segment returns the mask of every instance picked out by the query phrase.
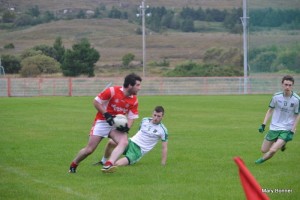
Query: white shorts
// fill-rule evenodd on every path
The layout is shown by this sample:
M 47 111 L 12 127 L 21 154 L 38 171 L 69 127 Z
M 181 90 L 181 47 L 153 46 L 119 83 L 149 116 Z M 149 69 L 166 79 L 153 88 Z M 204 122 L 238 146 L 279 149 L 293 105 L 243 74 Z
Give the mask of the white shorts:
M 105 121 L 107 120 L 97 120 L 92 127 L 90 131 L 90 136 L 94 135 L 102 137 L 108 137 L 109 134 L 113 128 L 113 126 L 111 126 Z

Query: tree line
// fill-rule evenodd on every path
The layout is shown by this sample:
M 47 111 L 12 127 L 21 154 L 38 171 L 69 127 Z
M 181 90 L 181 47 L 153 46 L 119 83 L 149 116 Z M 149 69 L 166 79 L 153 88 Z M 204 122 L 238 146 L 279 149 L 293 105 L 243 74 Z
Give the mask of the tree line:
M 220 9 L 208 8 L 204 9 L 201 7 L 197 8 L 185 7 L 180 10 L 168 9 L 164 6 L 160 7 L 148 7 L 145 12 L 151 14 L 151 16 L 146 18 L 146 24 L 147 28 L 153 31 L 158 32 L 168 29 L 172 29 L 185 32 L 199 32 L 204 30 L 199 28 L 194 23 L 198 21 L 209 22 L 216 22 L 221 24 L 225 30 L 234 33 L 241 33 L 242 29 L 242 24 L 240 18 L 243 14 L 242 8 L 237 8 L 218 10 Z M 140 19 L 136 17 L 138 11 L 132 7 L 126 8 L 118 8 L 113 6 L 111 9 L 107 9 L 105 5 L 100 5 L 91 12 L 81 9 L 70 12 L 61 11 L 56 13 L 49 11 L 41 12 L 38 6 L 36 5 L 24 12 L 17 13 L 17 12 L 9 10 L 0 11 L 2 14 L 1 27 L 8 27 L 9 28 L 22 26 L 35 25 L 42 23 L 46 23 L 51 21 L 67 19 L 67 20 L 79 18 L 79 19 L 90 18 L 111 18 L 127 20 L 134 23 L 141 23 Z M 254 27 L 278 27 L 300 29 L 300 9 L 278 9 L 266 8 L 264 9 L 252 9 L 248 12 L 250 25 Z
M 280 9 L 264 8 L 266 9 L 261 9 L 251 10 L 249 13 L 250 21 L 250 25 L 256 27 L 285 27 L 291 29 L 300 29 L 300 10 L 298 9 L 294 9 L 284 10 Z

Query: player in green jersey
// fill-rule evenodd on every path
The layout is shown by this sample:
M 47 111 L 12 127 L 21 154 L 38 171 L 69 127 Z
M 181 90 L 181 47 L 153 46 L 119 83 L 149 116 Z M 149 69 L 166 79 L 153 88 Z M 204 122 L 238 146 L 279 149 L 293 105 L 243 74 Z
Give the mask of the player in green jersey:
M 293 139 L 293 135 L 295 134 L 297 125 L 300 120 L 300 108 L 299 106 L 300 102 L 300 98 L 297 94 L 293 92 L 292 88 L 294 84 L 294 79 L 291 75 L 287 75 L 282 78 L 282 85 L 283 91 L 274 94 L 270 102 L 269 107 L 262 124 L 259 128 L 259 132 L 264 132 L 267 121 L 271 118 L 270 126 L 269 130 L 266 135 L 262 144 L 261 150 L 263 154 L 264 153 L 262 157 L 255 161 L 256 164 L 260 164 L 271 158 L 279 149 L 284 150 L 285 148 L 285 144 Z

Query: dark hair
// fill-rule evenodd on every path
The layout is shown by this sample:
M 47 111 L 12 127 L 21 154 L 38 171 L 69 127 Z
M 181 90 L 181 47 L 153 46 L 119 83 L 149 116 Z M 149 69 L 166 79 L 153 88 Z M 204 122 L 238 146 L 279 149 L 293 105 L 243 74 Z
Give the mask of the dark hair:
M 164 116 L 164 108 L 161 106 L 156 106 L 154 110 L 157 112 L 162 112 Z
M 294 85 L 294 78 L 292 76 L 288 75 L 284 76 L 282 79 L 282 83 L 286 80 L 291 81 Z
M 142 79 L 142 78 L 134 73 L 130 73 L 132 74 L 127 75 L 124 80 L 123 87 L 126 88 L 130 85 L 133 86 L 136 84 L 136 81 L 140 81 L 141 83 Z

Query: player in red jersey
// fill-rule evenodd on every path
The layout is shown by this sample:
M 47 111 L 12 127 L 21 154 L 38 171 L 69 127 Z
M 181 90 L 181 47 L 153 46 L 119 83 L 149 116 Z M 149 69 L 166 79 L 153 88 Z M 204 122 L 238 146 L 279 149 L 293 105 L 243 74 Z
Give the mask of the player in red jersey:
M 84 148 L 80 150 L 75 158 L 71 163 L 69 173 L 76 173 L 76 169 L 80 162 L 93 153 L 96 148 L 103 138 L 109 137 L 118 144 L 111 154 L 110 158 L 108 160 L 103 166 L 102 171 L 107 172 L 112 172 L 114 169 L 114 163 L 123 152 L 127 145 L 128 141 L 127 134 L 135 119 L 139 118 L 138 113 L 138 100 L 136 95 L 141 88 L 141 84 L 142 80 L 141 77 L 133 73 L 126 76 L 124 80 L 123 87 L 119 86 L 115 86 L 107 88 L 96 96 L 93 103 L 95 107 L 98 112 L 97 113 L 92 127 L 90 131 L 90 135 L 88 143 Z M 113 117 L 118 114 L 127 115 L 128 121 L 127 126 L 116 130 L 113 126 Z

